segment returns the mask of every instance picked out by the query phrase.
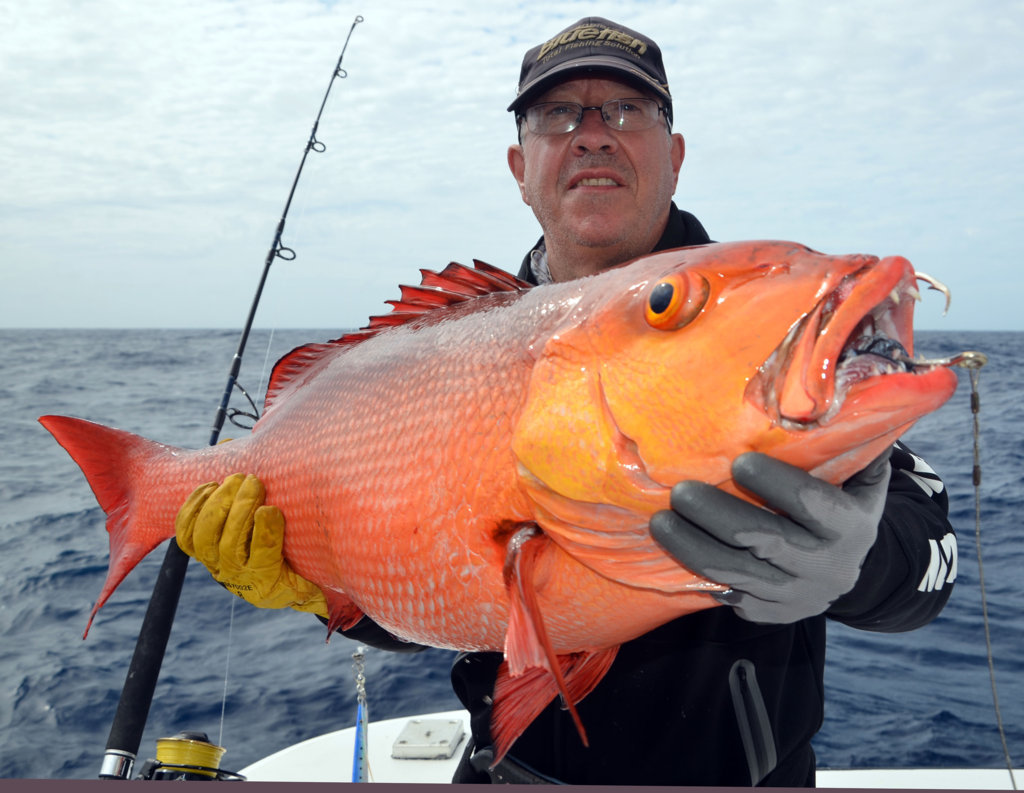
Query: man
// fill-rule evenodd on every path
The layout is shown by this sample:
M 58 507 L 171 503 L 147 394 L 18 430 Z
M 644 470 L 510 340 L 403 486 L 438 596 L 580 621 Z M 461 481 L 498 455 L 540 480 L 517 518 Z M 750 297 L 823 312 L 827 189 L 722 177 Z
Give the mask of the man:
M 454 781 L 622 784 L 814 786 L 815 758 L 809 742 L 823 719 L 823 675 L 826 616 L 867 630 L 906 631 L 931 621 L 949 598 L 951 580 L 923 586 L 934 549 L 951 546 L 945 489 L 924 463 L 899 444 L 839 488 L 761 454 L 742 455 L 732 466 L 735 482 L 764 499 L 771 512 L 701 483 L 683 482 L 672 489 L 671 508 L 654 516 L 650 530 L 657 541 L 691 570 L 732 588 L 719 597 L 726 606 L 682 617 L 622 646 L 608 674 L 578 706 L 591 746 L 583 747 L 569 713 L 554 701 L 527 729 L 495 769 L 488 726 L 499 653 L 463 653 L 452 666 L 453 687 L 471 715 L 473 738 Z M 672 100 L 657 44 L 641 34 L 602 18 L 587 18 L 526 53 L 514 103 L 520 141 L 508 150 L 508 165 L 545 234 L 524 260 L 520 276 L 537 284 L 584 276 L 653 251 L 711 241 L 698 221 L 671 202 L 685 150 L 683 136 L 672 132 Z M 293 607 L 325 614 L 318 588 L 294 574 L 279 554 L 283 516 L 263 503 L 259 481 L 233 477 L 222 486 L 199 488 L 179 514 L 178 539 L 184 550 L 199 557 L 221 581 L 258 605 Z M 365 618 L 348 635 L 378 647 L 411 650 Z M 255 531 L 252 557 L 236 560 L 230 552 Z

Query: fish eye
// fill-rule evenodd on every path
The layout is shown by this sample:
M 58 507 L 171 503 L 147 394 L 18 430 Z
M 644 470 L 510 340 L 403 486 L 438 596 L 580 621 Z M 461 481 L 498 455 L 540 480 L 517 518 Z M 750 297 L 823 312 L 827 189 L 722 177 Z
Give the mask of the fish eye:
M 670 282 L 664 281 L 657 284 L 652 291 L 649 300 L 649 307 L 652 315 L 659 316 L 668 310 L 675 292 L 675 287 Z
M 707 300 L 710 289 L 709 284 L 703 276 L 695 273 L 675 273 L 659 280 L 649 292 L 645 312 L 647 321 L 651 326 L 661 330 L 674 330 L 691 322 L 700 312 Z

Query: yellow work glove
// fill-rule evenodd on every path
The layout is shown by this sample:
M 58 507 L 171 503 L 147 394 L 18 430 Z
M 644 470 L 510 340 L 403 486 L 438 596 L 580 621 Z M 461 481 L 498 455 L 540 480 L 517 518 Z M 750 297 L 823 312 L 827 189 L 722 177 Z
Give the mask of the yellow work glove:
M 179 511 L 175 522 L 176 540 L 182 550 L 202 563 L 219 583 L 253 605 L 264 608 L 292 608 L 328 617 L 327 605 L 322 592 L 316 585 L 298 575 L 283 557 L 283 538 L 285 523 L 283 513 L 276 506 L 264 506 L 265 488 L 258 478 L 252 475 L 232 474 L 219 485 L 215 482 L 200 485 L 188 498 Z

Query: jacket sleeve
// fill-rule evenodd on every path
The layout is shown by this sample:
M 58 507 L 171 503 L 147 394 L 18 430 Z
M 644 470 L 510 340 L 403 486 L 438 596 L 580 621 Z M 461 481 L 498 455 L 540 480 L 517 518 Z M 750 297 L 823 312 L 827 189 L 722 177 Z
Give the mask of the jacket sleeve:
M 826 615 L 855 628 L 884 632 L 901 632 L 921 627 L 935 618 L 948 601 L 957 572 L 957 550 L 955 534 L 948 518 L 948 497 L 943 483 L 936 473 L 899 440 L 894 446 L 890 459 L 893 470 L 887 499 L 876 542 L 865 559 L 858 582 L 851 591 L 838 599 Z
M 405 641 L 394 636 L 368 617 L 364 615 L 356 625 L 344 630 L 337 628 L 337 632 L 348 638 L 376 649 L 401 653 L 415 653 L 427 648 L 423 645 Z M 327 624 L 327 620 L 318 616 L 322 623 Z

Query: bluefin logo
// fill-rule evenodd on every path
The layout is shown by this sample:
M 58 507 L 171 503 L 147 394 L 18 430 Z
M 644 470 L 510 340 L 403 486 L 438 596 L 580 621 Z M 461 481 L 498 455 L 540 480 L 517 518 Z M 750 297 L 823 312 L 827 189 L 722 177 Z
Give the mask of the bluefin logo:
M 645 55 L 648 46 L 642 41 L 634 36 L 612 28 L 593 26 L 582 26 L 565 32 L 543 44 L 538 55 L 538 61 L 554 56 L 562 46 L 579 47 L 600 44 L 633 51 L 638 55 Z

